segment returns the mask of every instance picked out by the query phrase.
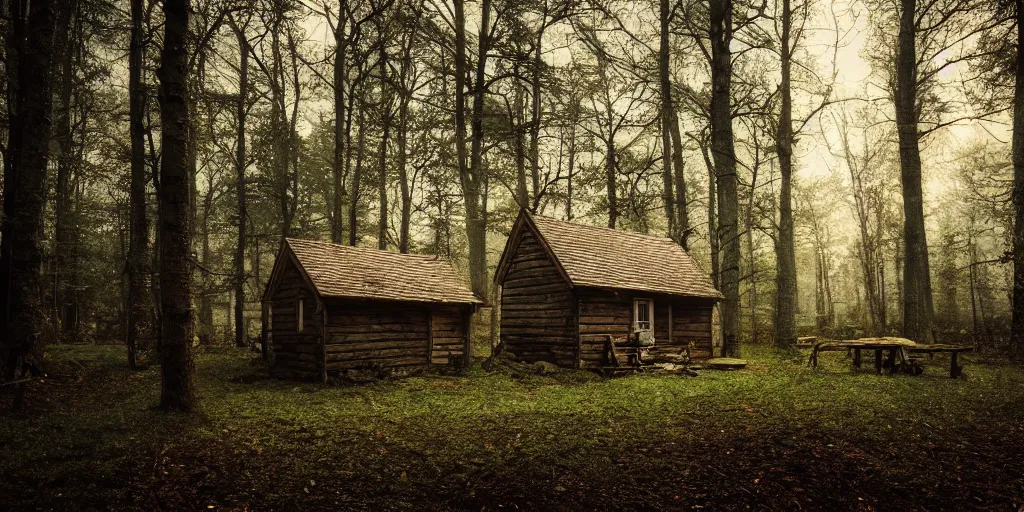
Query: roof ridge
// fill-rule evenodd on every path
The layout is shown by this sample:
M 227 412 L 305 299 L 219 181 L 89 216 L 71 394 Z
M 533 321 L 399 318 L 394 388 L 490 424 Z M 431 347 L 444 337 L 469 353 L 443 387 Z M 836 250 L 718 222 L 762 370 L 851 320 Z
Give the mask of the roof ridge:
M 578 223 L 566 220 L 559 219 L 545 215 L 531 214 L 532 219 L 540 218 L 551 221 L 576 227 L 580 227 L 614 232 L 614 233 L 646 238 L 667 242 L 675 244 L 674 240 L 668 237 L 640 233 L 633 231 L 616 229 L 605 226 L 597 226 Z
M 355 246 L 327 241 L 305 239 L 301 238 L 285 237 L 285 240 L 289 243 L 294 242 L 314 244 L 324 246 L 337 247 L 346 250 L 356 250 L 371 253 L 383 253 L 403 257 L 414 257 L 424 259 L 450 261 L 449 259 L 441 255 L 413 253 L 407 253 L 395 252 L 390 250 L 361 246 Z

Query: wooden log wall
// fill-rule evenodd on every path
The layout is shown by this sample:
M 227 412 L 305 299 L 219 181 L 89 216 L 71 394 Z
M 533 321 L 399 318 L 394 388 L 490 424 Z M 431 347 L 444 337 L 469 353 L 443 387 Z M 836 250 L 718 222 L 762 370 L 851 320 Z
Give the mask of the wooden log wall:
M 464 353 L 466 332 L 465 331 L 463 317 L 467 314 L 465 306 L 444 305 L 433 307 L 430 321 L 431 333 L 431 343 L 430 362 L 434 364 L 441 364 L 445 365 L 461 361 Z
M 319 378 L 321 372 L 319 335 L 320 331 L 319 321 L 314 313 L 316 306 L 316 299 L 313 291 L 309 289 L 298 271 L 290 261 L 282 274 L 280 283 L 270 302 L 272 313 L 269 336 L 273 355 L 270 370 L 271 375 L 279 378 L 311 380 Z M 303 298 L 303 331 L 298 333 L 297 302 L 299 298 Z
M 711 303 L 676 297 L 635 292 L 589 289 L 577 289 L 580 314 L 579 326 L 581 367 L 606 366 L 606 339 L 609 334 L 618 342 L 627 341 L 632 329 L 634 298 L 645 298 L 654 300 L 654 324 L 655 346 L 651 351 L 655 356 L 659 352 L 678 353 L 687 348 L 692 340 L 695 346 L 690 356 L 698 359 L 711 357 Z
M 633 310 L 632 297 L 620 292 L 581 289 L 576 291 L 580 302 L 579 306 L 580 314 L 579 322 L 581 367 L 595 367 L 609 364 L 605 359 L 607 335 L 611 335 L 616 342 L 623 342 L 627 340 L 631 329 Z
M 690 354 L 693 359 L 705 359 L 713 357 L 712 348 L 712 314 L 713 306 L 712 302 L 680 299 L 673 303 L 673 325 L 672 330 L 673 336 L 672 345 L 679 349 L 685 348 L 692 341 L 694 346 Z
M 505 349 L 520 359 L 531 362 L 544 360 L 564 366 L 574 366 L 577 355 L 577 342 L 575 320 L 576 301 L 572 290 L 549 258 L 534 234 L 525 229 L 513 255 L 509 269 L 502 284 L 500 333 Z
M 352 369 L 392 368 L 427 365 L 428 361 L 428 352 L 430 341 L 430 306 L 421 304 L 365 301 L 348 301 L 328 300 L 326 304 L 328 314 L 325 337 L 328 375 Z

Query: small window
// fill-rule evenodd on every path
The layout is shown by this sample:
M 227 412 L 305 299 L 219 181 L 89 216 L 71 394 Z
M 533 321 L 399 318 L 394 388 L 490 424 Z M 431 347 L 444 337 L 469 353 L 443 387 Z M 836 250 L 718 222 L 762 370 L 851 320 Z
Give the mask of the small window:
M 638 332 L 643 331 L 653 331 L 653 301 L 649 299 L 634 299 L 634 331 Z
M 301 298 L 297 300 L 296 312 L 297 316 L 296 318 L 297 326 L 297 332 L 303 332 L 304 306 L 304 302 Z

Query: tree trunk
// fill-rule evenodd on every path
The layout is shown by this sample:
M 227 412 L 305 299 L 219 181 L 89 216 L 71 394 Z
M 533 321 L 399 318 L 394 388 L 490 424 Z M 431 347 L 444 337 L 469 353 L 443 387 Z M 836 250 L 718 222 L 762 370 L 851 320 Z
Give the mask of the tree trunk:
M 685 167 L 682 142 L 678 119 L 673 106 L 669 126 L 669 130 L 673 151 L 673 161 L 675 184 L 675 212 L 677 216 L 676 227 L 679 234 L 677 240 L 684 250 L 689 250 L 688 240 L 691 232 L 687 200 L 688 193 L 685 178 Z
M 932 325 L 933 315 L 929 262 L 924 219 L 922 185 L 922 166 L 919 147 L 918 116 L 916 105 L 917 80 L 915 28 L 916 24 L 916 0 L 901 0 L 896 70 L 897 76 L 895 103 L 904 209 L 905 268 L 904 273 L 904 336 L 918 342 L 928 343 L 933 341 Z
M 145 52 L 142 29 L 145 8 L 143 0 L 131 0 L 132 27 L 129 54 L 129 73 L 131 162 L 129 196 L 130 212 L 130 237 L 127 261 L 128 284 L 127 305 L 127 328 L 126 339 L 129 367 L 137 369 L 140 353 L 146 349 L 141 345 L 139 338 L 150 309 L 150 296 L 146 281 L 150 273 L 149 262 L 149 232 L 146 203 L 147 173 L 145 163 L 145 133 L 144 120 L 146 104 L 146 93 L 142 83 L 143 58 Z
M 162 409 L 188 411 L 196 406 L 195 368 L 191 352 L 191 322 L 192 316 L 191 295 L 190 234 L 188 140 L 190 114 L 187 100 L 189 19 L 189 0 L 165 0 L 163 10 L 165 15 L 164 40 L 159 71 L 162 137 L 161 138 L 162 158 L 159 199 L 161 328 L 162 342 L 160 351 L 162 388 L 160 405 Z
M 333 96 L 335 109 L 334 126 L 334 148 L 332 166 L 333 190 L 332 221 L 331 230 L 333 243 L 343 243 L 344 233 L 344 228 L 343 224 L 344 212 L 343 200 L 345 195 L 344 183 L 346 154 L 345 145 L 348 136 L 345 109 L 346 55 L 347 48 L 345 36 L 345 26 L 347 22 L 347 0 L 340 0 L 339 16 L 334 33 L 336 51 L 333 68 L 333 77 L 334 87 Z
M 725 297 L 722 310 L 723 350 L 727 357 L 740 357 L 740 347 L 738 341 L 739 318 L 740 242 L 738 230 L 738 183 L 731 113 L 731 86 L 732 66 L 730 45 L 732 37 L 732 0 L 710 0 L 710 37 L 712 50 L 711 149 L 715 164 L 718 199 L 718 232 L 722 250 L 721 273 L 721 290 Z
M 407 167 L 407 145 L 409 126 L 409 118 L 410 104 L 413 98 L 414 85 L 409 83 L 410 75 L 413 70 L 413 51 L 416 41 L 416 33 L 414 30 L 408 37 L 404 49 L 400 78 L 402 86 L 399 110 L 399 129 L 396 135 L 397 151 L 397 166 L 399 174 L 401 198 L 401 214 L 399 234 L 399 251 L 407 254 L 410 250 L 410 232 L 412 208 L 412 188 Z M 417 11 L 417 21 L 419 18 L 419 11 Z
M 249 45 L 243 28 L 233 24 L 240 51 L 239 72 L 239 89 L 236 107 L 237 133 L 235 166 L 236 170 L 236 184 L 238 227 L 235 261 L 234 298 L 235 343 L 236 347 L 245 347 L 247 343 L 244 319 L 245 285 L 246 280 L 245 259 L 247 240 L 247 202 L 245 176 L 246 162 L 246 128 L 248 85 L 248 63 Z
M 677 230 L 675 209 L 676 205 L 672 167 L 672 157 L 671 124 L 674 120 L 672 99 L 671 94 L 669 32 L 670 11 L 669 0 L 660 0 L 660 35 L 659 58 L 659 79 L 661 99 L 660 117 L 661 121 L 663 193 L 664 206 L 667 222 L 667 237 L 678 241 L 681 233 Z
M 781 71 L 780 93 L 781 97 L 781 110 L 777 133 L 777 151 L 781 177 L 779 201 L 780 218 L 779 223 L 776 277 L 776 312 L 774 346 L 781 349 L 794 349 L 796 342 L 796 272 L 792 204 L 792 156 L 793 150 L 791 81 L 790 77 L 792 52 L 790 41 L 792 14 L 790 0 L 782 0 Z
M 40 274 L 43 256 L 42 244 L 48 153 L 51 130 L 53 37 L 60 8 L 66 6 L 53 0 L 34 0 L 29 6 L 21 5 L 20 9 L 27 10 L 26 19 L 15 22 L 13 38 L 17 55 L 17 76 L 16 105 L 9 133 L 10 164 L 5 173 L 3 203 L 5 218 L 0 256 L 0 270 L 4 287 L 3 346 L 4 379 L 9 382 L 23 377 L 41 375 L 44 362 L 43 345 L 39 339 L 45 317 L 41 301 L 42 282 Z M 13 409 L 22 408 L 25 385 L 17 386 Z
M 516 79 L 514 85 L 514 107 L 510 115 L 509 123 L 512 130 L 513 146 L 517 180 L 516 199 L 520 208 L 530 208 L 530 194 L 527 187 L 526 161 L 522 113 L 524 108 L 523 101 L 524 90 Z M 514 75 L 519 75 L 518 65 L 514 71 Z M 536 194 L 536 186 L 533 187 L 534 194 Z
M 455 0 L 455 18 L 456 46 L 455 50 L 456 94 L 455 101 L 456 141 L 460 172 L 460 179 L 464 197 L 471 286 L 477 297 L 487 298 L 486 235 L 486 219 L 482 216 L 480 190 L 484 171 L 482 167 L 484 98 L 486 90 L 484 86 L 487 56 L 489 50 L 490 0 L 481 0 L 481 19 L 478 44 L 478 57 L 476 65 L 473 93 L 471 126 L 472 134 L 469 167 L 466 166 L 465 137 L 466 133 L 464 112 L 466 65 L 464 0 Z
M 539 137 L 542 115 L 541 103 L 542 87 L 541 81 L 543 68 L 542 51 L 543 38 L 547 21 L 546 11 L 541 18 L 541 24 L 538 30 L 534 46 L 531 82 L 531 115 L 529 127 L 530 137 L 530 145 L 529 152 L 531 171 L 533 200 L 531 206 L 531 211 L 535 213 L 538 209 L 541 193 L 539 151 Z
M 566 220 L 573 220 L 573 181 L 577 148 L 576 147 L 576 127 L 575 118 L 570 122 L 569 133 L 568 152 L 567 175 L 566 210 Z
M 1024 1 L 1016 0 L 1017 51 L 1016 60 L 1015 89 L 1013 113 L 1012 165 L 1014 170 L 1013 199 L 1015 215 L 1013 238 L 1014 267 L 1013 275 L 1012 322 L 1010 345 L 1011 354 L 1016 359 L 1024 359 Z
M 608 227 L 615 229 L 619 215 L 617 192 L 616 151 L 614 139 L 614 135 L 611 135 L 606 142 L 605 173 L 607 201 L 608 205 Z
M 388 99 L 392 93 L 388 88 L 388 57 L 384 41 L 385 37 L 382 31 L 379 52 L 381 98 L 384 98 L 381 112 L 382 118 L 382 133 L 379 154 L 379 179 L 378 183 L 379 203 L 378 248 L 383 250 L 387 248 L 388 228 L 388 175 L 387 162 L 388 146 L 391 124 L 391 103 Z
M 213 278 L 208 271 L 212 257 L 210 242 L 209 223 L 212 206 L 212 198 L 213 194 L 212 183 L 208 182 L 208 187 L 203 199 L 203 210 L 201 223 L 202 231 L 202 238 L 200 243 L 201 273 L 201 284 L 199 306 L 199 343 L 204 346 L 213 344 L 213 315 L 212 292 Z
M 363 165 L 365 152 L 365 140 L 366 132 L 364 124 L 365 118 L 365 104 L 361 98 L 359 102 L 357 126 L 358 126 L 357 145 L 357 150 L 356 160 L 351 183 L 351 187 L 352 193 L 350 197 L 349 208 L 349 245 L 355 246 L 358 239 L 358 208 L 359 204 Z
M 711 280 L 716 289 L 720 286 L 720 248 L 718 231 L 717 212 L 717 185 L 716 171 L 713 163 L 711 159 L 707 145 L 702 142 L 701 147 L 702 154 L 708 171 L 708 226 L 711 268 Z

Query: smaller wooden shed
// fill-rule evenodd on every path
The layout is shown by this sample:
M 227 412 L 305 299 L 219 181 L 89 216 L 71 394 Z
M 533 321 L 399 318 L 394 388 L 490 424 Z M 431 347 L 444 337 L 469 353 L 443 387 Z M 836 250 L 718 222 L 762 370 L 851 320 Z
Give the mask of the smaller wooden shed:
M 675 357 L 685 353 L 695 360 L 713 357 L 713 308 L 723 297 L 686 251 L 670 239 L 599 227 L 589 226 L 533 215 L 523 209 L 514 224 L 495 276 L 495 283 L 501 286 L 501 310 L 500 333 L 503 349 L 526 361 L 545 360 L 562 366 L 592 368 L 613 364 L 619 347 L 643 347 L 643 353 Z
M 310 380 L 321 380 L 353 370 L 399 370 L 428 365 L 468 365 L 469 345 L 469 319 L 479 301 L 448 261 L 435 256 L 402 254 L 375 249 L 288 238 L 282 244 L 263 298 L 263 335 L 270 357 L 270 374 L 275 377 Z

